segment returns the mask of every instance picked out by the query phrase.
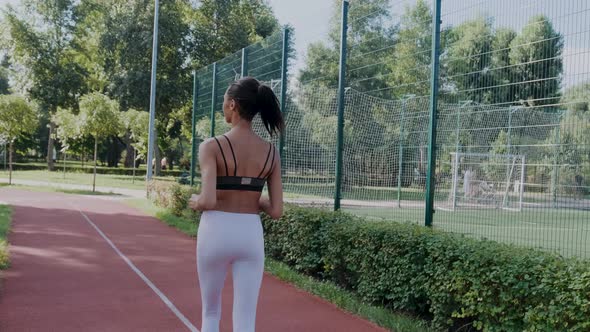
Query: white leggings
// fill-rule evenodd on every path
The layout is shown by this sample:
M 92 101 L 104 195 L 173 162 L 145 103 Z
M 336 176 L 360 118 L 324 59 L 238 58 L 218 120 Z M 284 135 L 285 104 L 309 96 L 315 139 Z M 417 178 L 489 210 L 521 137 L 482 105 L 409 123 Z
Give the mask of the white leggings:
M 228 268 L 232 266 L 234 295 L 233 310 L 233 332 L 254 332 L 257 302 L 264 268 L 264 242 L 261 221 L 259 215 L 213 211 L 204 211 L 201 216 L 197 238 L 197 266 L 202 302 L 202 323 L 201 332 L 218 332 L 221 313 L 221 294 Z

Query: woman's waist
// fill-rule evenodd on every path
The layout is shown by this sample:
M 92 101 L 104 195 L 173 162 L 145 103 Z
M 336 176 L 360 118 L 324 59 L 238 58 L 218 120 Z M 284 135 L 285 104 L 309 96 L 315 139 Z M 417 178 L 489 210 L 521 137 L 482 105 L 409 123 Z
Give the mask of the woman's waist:
M 210 218 L 228 220 L 249 220 L 260 221 L 260 217 L 259 213 L 251 212 L 244 212 L 230 211 L 222 209 L 215 209 L 211 210 L 203 211 L 201 215 L 201 219 L 206 218 Z

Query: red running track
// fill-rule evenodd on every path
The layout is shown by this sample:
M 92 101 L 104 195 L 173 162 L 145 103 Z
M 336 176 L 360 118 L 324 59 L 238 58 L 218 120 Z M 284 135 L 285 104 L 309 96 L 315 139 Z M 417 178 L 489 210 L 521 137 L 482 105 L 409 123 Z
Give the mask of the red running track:
M 151 217 L 112 199 L 51 193 L 38 193 L 5 188 L 0 190 L 0 201 L 12 205 L 14 209 L 12 231 L 9 235 L 12 268 L 3 273 L 2 288 L 0 292 L 0 332 L 46 331 L 126 331 L 199 331 L 201 305 L 196 269 L 195 240 Z M 265 274 L 259 300 L 257 319 L 257 332 L 295 331 L 299 332 L 386 331 L 365 320 L 342 311 L 330 303 Z M 232 282 L 229 275 L 224 289 L 221 331 L 231 331 Z

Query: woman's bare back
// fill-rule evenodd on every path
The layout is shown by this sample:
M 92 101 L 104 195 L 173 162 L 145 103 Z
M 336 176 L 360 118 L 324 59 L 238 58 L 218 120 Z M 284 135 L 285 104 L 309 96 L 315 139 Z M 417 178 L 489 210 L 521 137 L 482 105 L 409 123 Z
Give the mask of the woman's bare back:
M 217 136 L 218 146 L 216 141 L 210 142 L 217 146 L 215 158 L 217 166 L 217 176 L 233 175 L 252 178 L 267 178 L 272 174 L 279 157 L 274 146 L 267 142 L 251 131 L 241 130 L 237 128 L 225 134 L 225 137 Z M 217 203 L 216 210 L 228 212 L 245 213 L 259 213 L 259 200 L 261 196 L 260 192 L 252 191 L 230 190 L 217 190 Z M 219 148 L 219 144 L 223 150 L 223 154 Z M 226 164 L 228 173 L 226 174 Z

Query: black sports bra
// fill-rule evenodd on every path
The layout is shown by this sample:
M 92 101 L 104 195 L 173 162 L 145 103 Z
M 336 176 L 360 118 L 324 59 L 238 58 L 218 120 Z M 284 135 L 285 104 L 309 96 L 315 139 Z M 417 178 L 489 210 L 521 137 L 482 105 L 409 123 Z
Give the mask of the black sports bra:
M 217 143 L 223 158 L 226 172 L 226 176 L 217 176 L 217 190 L 234 190 L 249 191 L 262 192 L 265 184 L 273 169 L 275 155 L 272 150 L 272 144 L 269 142 L 269 149 L 264 166 L 258 177 L 249 177 L 237 176 L 237 163 L 232 144 L 228 137 L 226 135 L 222 135 L 228 142 L 234 162 L 234 175 L 230 177 L 229 173 L 227 161 L 222 147 L 218 139 L 215 136 L 214 138 Z M 271 154 L 272 152 L 272 158 L 269 171 L 265 177 L 262 177 L 268 163 Z

